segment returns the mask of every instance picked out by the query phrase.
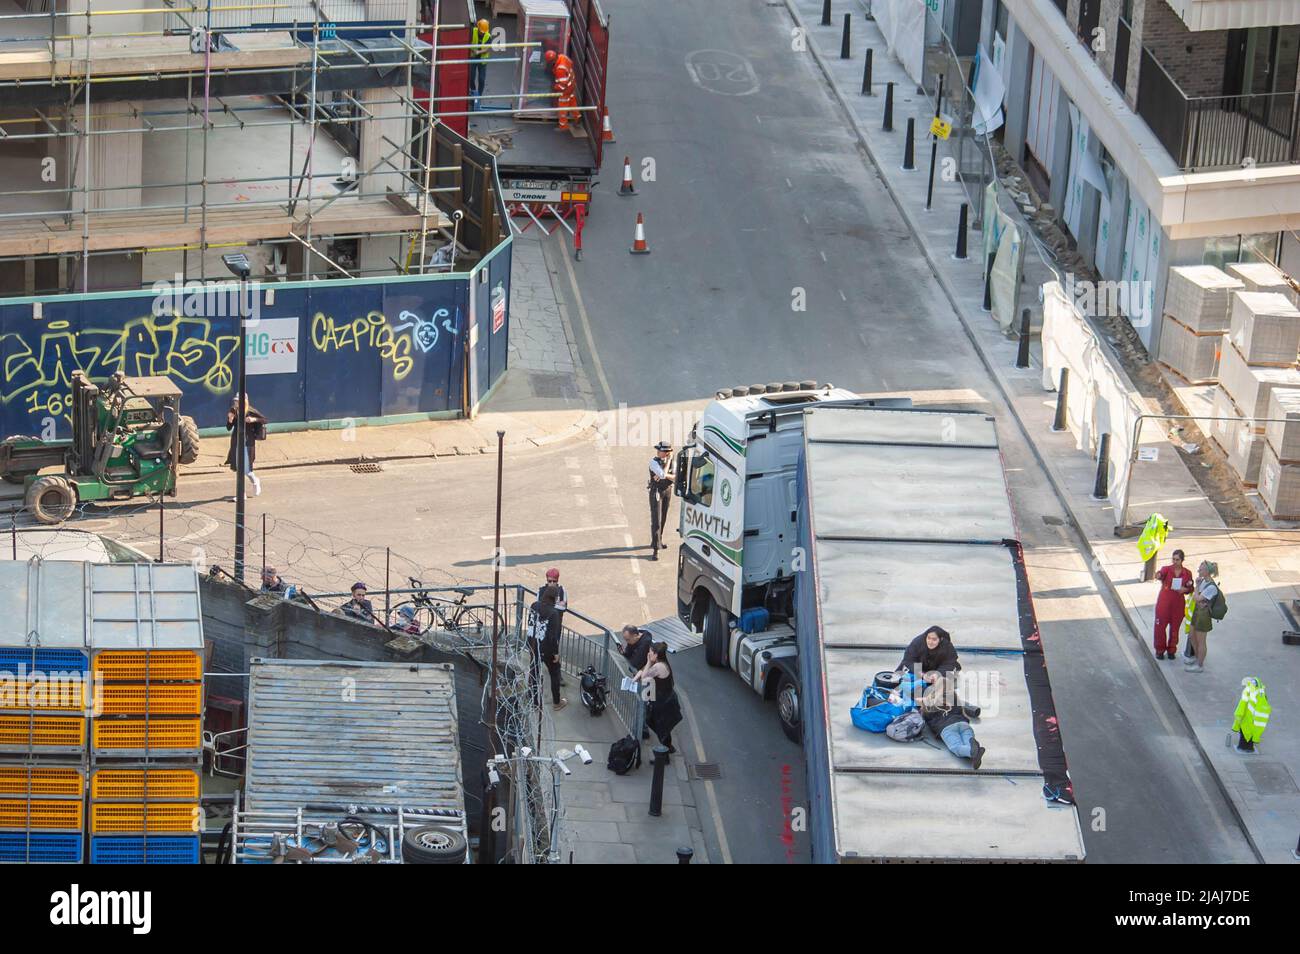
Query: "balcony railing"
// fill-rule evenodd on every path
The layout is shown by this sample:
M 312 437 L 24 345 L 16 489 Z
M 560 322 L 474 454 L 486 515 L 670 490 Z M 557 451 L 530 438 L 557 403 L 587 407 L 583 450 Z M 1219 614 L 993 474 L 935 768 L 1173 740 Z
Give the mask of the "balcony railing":
M 1143 48 L 1136 109 L 1175 161 L 1185 172 L 1251 164 L 1256 165 L 1300 163 L 1300 93 L 1252 94 L 1234 96 L 1188 97 L 1147 48 Z

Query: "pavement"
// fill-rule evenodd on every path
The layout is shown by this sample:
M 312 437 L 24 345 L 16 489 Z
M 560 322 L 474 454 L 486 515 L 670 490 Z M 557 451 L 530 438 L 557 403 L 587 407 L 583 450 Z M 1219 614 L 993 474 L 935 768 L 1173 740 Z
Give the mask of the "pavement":
M 1015 369 L 1016 346 L 982 309 L 983 276 L 977 255 L 967 262 L 952 258 L 959 204 L 967 199 L 960 184 L 936 181 L 932 211 L 925 211 L 926 173 L 924 138 L 918 144 L 918 170 L 902 171 L 904 119 L 890 134 L 882 131 L 883 95 L 864 96 L 860 93 L 864 45 L 874 49 L 874 83 L 879 92 L 892 79 L 897 92 L 916 89 L 889 53 L 874 21 L 854 18 L 854 58 L 839 60 L 840 26 L 820 27 L 820 0 L 785 0 L 858 138 L 888 188 L 940 284 L 1014 414 L 1019 428 L 1048 476 L 1102 578 L 1123 610 L 1131 638 L 1146 650 L 1145 675 L 1166 685 L 1193 734 L 1214 782 L 1227 797 L 1259 861 L 1291 863 L 1300 829 L 1300 794 L 1292 769 L 1300 760 L 1300 649 L 1282 644 L 1281 632 L 1297 628 L 1287 609 L 1300 593 L 1300 556 L 1294 524 L 1239 531 L 1228 530 L 1159 425 L 1150 426 L 1141 443 L 1158 451 L 1158 460 L 1138 464 L 1132 481 L 1130 522 L 1140 524 L 1152 511 L 1161 513 L 1174 525 L 1161 559 L 1176 546 L 1185 550 L 1191 567 L 1206 559 L 1217 562 L 1230 613 L 1211 633 L 1205 673 L 1188 674 L 1180 661 L 1155 661 L 1151 648 L 1157 584 L 1141 582 L 1142 564 L 1133 539 L 1116 538 L 1113 506 L 1092 498 L 1096 465 L 1090 454 L 1077 448 L 1073 434 L 1051 432 L 1055 397 L 1042 389 L 1042 361 L 1035 346 L 1031 369 Z M 1268 684 L 1273 716 L 1257 756 L 1241 756 L 1225 744 L 1245 676 L 1259 676 Z M 1123 713 L 1116 713 L 1115 732 L 1127 732 Z M 1149 732 L 1157 727 L 1137 724 L 1131 731 Z M 972 233 L 971 248 L 980 248 L 978 233 Z

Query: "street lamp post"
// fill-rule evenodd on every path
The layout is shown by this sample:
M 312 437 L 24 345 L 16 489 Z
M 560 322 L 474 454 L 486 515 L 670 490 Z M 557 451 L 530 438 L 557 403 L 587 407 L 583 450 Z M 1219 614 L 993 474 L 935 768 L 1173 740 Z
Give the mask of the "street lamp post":
M 239 323 L 238 367 L 235 466 L 237 475 L 234 549 L 234 576 L 240 582 L 244 582 L 245 544 L 245 489 L 247 465 L 246 402 L 246 375 L 247 353 L 246 329 L 247 319 L 244 310 L 250 266 L 246 253 L 235 253 L 222 256 L 227 267 L 240 281 L 236 310 Z

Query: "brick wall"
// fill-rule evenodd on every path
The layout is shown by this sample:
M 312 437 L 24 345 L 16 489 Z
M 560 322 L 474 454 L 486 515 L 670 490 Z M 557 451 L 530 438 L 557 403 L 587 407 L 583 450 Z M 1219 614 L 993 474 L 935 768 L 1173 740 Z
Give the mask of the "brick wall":
M 1140 0 L 1135 3 L 1135 20 L 1141 19 L 1140 35 L 1135 22 L 1133 51 L 1146 46 L 1188 97 L 1220 95 L 1222 89 L 1223 72 L 1228 30 L 1191 32 L 1164 0 Z M 1139 18 L 1137 7 L 1143 8 Z M 1130 88 L 1136 91 L 1136 83 Z

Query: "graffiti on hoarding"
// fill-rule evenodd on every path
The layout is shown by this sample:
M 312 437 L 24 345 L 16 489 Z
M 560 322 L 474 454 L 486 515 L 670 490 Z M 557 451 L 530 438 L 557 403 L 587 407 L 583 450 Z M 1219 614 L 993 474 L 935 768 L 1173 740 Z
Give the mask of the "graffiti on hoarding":
M 95 381 L 102 381 L 118 371 L 129 376 L 167 375 L 177 381 L 201 386 L 218 395 L 231 390 L 238 337 L 228 332 L 218 333 L 209 319 L 172 315 L 147 315 L 131 320 L 118 328 L 90 328 L 74 331 L 67 320 L 38 325 L 39 333 L 27 335 L 15 331 L 0 335 L 0 354 L 4 354 L 0 400 L 5 406 L 19 401 L 29 413 L 66 417 L 73 373 L 79 370 Z

